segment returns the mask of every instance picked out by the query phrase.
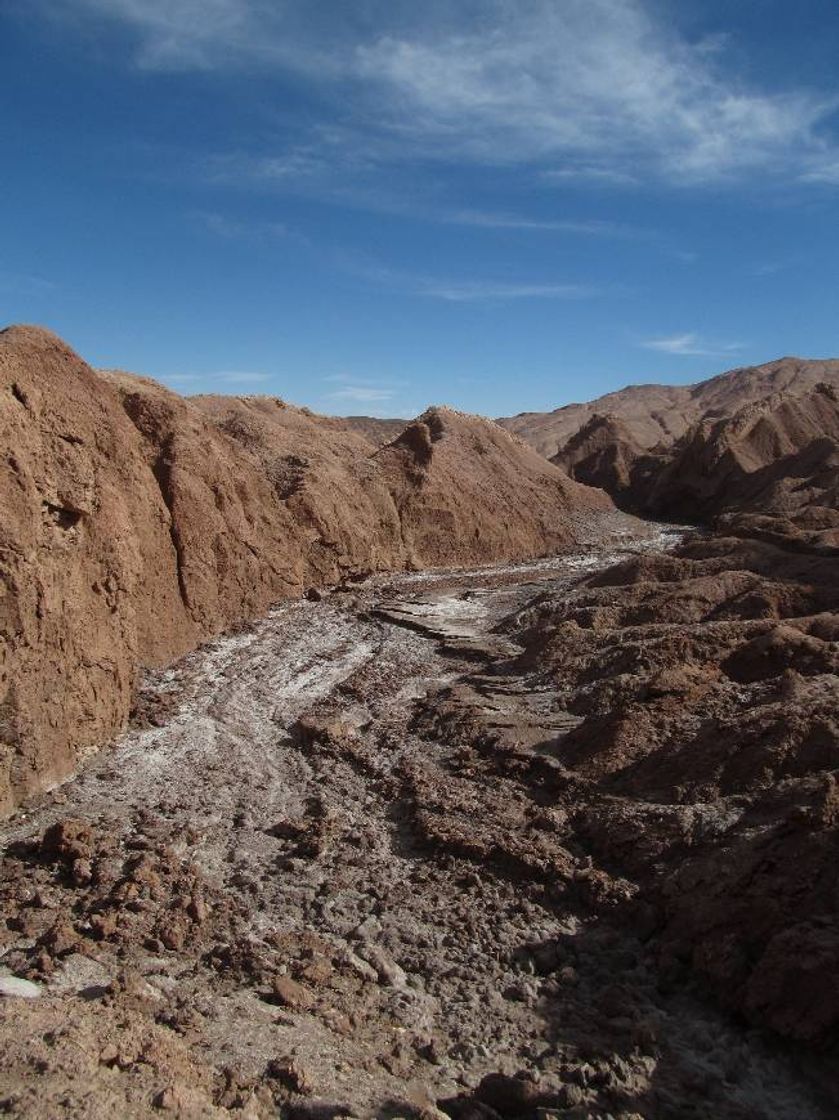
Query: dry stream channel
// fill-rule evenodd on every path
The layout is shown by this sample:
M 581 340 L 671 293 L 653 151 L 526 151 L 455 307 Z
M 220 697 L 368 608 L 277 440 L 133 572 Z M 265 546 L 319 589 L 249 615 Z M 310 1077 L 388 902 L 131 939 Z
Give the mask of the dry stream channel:
M 572 723 L 543 680 L 507 665 L 519 650 L 499 624 L 544 589 L 561 590 L 631 551 L 672 545 L 678 531 L 664 527 L 650 539 L 618 541 L 614 548 L 516 566 L 390 576 L 279 606 L 252 627 L 208 644 L 171 669 L 148 675 L 141 705 L 147 720 L 89 761 L 78 778 L 5 826 L 6 843 L 26 842 L 63 817 L 81 818 L 123 850 L 166 850 L 197 869 L 206 888 L 193 932 L 168 944 L 158 934 L 112 944 L 106 937 L 62 958 L 46 988 L 65 999 L 104 989 L 127 964 L 140 976 L 156 1019 L 175 1025 L 203 1061 L 247 1081 L 272 1067 L 305 1116 L 400 1114 L 467 1091 L 489 1073 L 522 1074 L 525 1096 L 548 1086 L 558 1117 L 822 1117 L 795 1070 L 757 1034 L 727 1019 L 700 996 L 662 988 L 644 943 L 552 890 L 551 873 L 527 878 L 486 835 L 550 831 L 550 812 L 525 782 L 518 789 L 491 768 L 465 767 L 457 747 L 431 735 L 416 714 L 465 677 L 482 681 L 483 715 L 496 726 L 521 725 L 533 750 L 543 752 Z M 453 797 L 467 825 L 451 837 L 428 822 L 445 817 Z M 479 841 L 470 853 L 469 818 Z

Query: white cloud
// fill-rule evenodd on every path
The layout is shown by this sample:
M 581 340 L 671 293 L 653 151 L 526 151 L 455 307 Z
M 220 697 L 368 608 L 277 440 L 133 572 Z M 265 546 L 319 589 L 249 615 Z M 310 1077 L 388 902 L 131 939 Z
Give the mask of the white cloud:
M 335 400 L 351 401 L 359 403 L 371 403 L 389 401 L 395 396 L 395 392 L 389 389 L 358 385 L 349 385 L 344 388 L 333 392 L 329 394 L 330 399 Z
M 717 346 L 708 346 L 699 335 L 692 331 L 667 337 L 662 337 L 646 340 L 641 345 L 647 349 L 672 355 L 681 356 L 722 356 L 735 353 L 743 348 L 741 343 L 730 343 Z
M 814 128 L 835 105 L 835 100 L 800 91 L 773 93 L 747 87 L 728 71 L 708 43 L 691 44 L 654 19 L 638 0 L 567 0 L 494 7 L 495 19 L 480 29 L 464 29 L 460 35 L 386 36 L 357 50 L 361 73 L 396 92 L 400 126 L 417 141 L 427 140 L 488 163 L 569 158 L 572 166 L 608 176 L 634 174 L 639 167 L 675 180 L 707 179 L 767 164 L 816 144 Z
M 277 222 L 264 222 L 244 221 L 216 212 L 200 212 L 194 215 L 208 231 L 219 237 L 229 240 L 249 240 L 255 238 L 272 238 L 283 239 L 292 235 L 285 223 Z
M 420 159 L 531 166 L 544 184 L 577 178 L 623 186 L 655 178 L 690 184 L 753 172 L 821 182 L 839 182 L 839 160 L 834 143 L 821 132 L 837 105 L 836 94 L 747 82 L 727 59 L 724 40 L 690 42 L 643 0 L 485 0 L 479 5 L 377 3 L 335 8 L 324 21 L 315 5 L 294 0 L 50 0 L 69 13 L 122 23 L 137 36 L 136 64 L 147 69 L 254 69 L 314 79 L 331 127 L 313 126 L 309 143 L 289 145 L 254 163 L 252 172 L 277 184 L 362 164 L 383 165 Z
M 629 238 L 643 236 L 643 232 L 632 227 L 614 222 L 597 220 L 551 219 L 531 218 L 523 215 L 472 210 L 462 210 L 443 216 L 442 220 L 451 224 L 457 224 L 482 228 L 564 233 L 609 238 Z
M 591 297 L 596 294 L 595 290 L 584 285 L 540 283 L 509 283 L 483 280 L 457 281 L 430 280 L 418 281 L 416 290 L 420 294 L 452 302 L 506 301 L 537 298 L 542 299 L 578 299 Z

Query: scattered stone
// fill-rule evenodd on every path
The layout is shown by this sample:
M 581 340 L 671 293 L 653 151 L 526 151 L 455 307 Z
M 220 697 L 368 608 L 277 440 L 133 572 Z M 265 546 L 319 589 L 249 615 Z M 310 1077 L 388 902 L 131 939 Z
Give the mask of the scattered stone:
M 278 1081 L 284 1088 L 295 1093 L 308 1094 L 312 1092 L 313 1088 L 310 1075 L 304 1066 L 295 1058 L 283 1058 L 271 1060 L 266 1068 L 266 1077 Z
M 295 1101 L 288 1109 L 289 1120 L 338 1120 L 338 1118 L 353 1118 L 353 1111 L 350 1105 L 316 1098 L 307 1100 Z
M 154 1108 L 163 1111 L 170 1111 L 174 1112 L 180 1110 L 182 1102 L 179 1094 L 175 1088 L 170 1086 L 162 1090 L 154 1097 L 153 1104 Z
M 287 975 L 279 975 L 274 978 L 271 987 L 271 1001 L 294 1011 L 304 1011 L 311 1008 L 314 1002 L 311 991 Z
M 11 998 L 36 999 L 42 994 L 42 989 L 38 984 L 20 977 L 8 975 L 0 977 L 0 996 Z
M 41 849 L 48 858 L 60 860 L 71 867 L 77 860 L 88 861 L 93 853 L 93 831 L 89 823 L 81 819 L 69 817 L 55 823 L 46 830 L 41 841 Z
M 515 1117 L 532 1108 L 543 1099 L 544 1095 L 539 1086 L 522 1073 L 512 1077 L 497 1072 L 485 1076 L 474 1092 L 474 1098 L 492 1108 L 503 1117 Z

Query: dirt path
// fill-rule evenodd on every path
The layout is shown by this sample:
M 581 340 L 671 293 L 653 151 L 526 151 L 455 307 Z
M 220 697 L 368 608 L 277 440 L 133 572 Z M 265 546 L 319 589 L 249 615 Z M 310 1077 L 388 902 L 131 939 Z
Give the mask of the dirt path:
M 550 803 L 540 791 L 538 766 L 551 764 L 541 746 L 574 723 L 538 681 L 504 667 L 518 649 L 496 626 L 546 586 L 561 587 L 616 559 L 604 551 L 517 567 L 381 578 L 322 600 L 284 604 L 246 632 L 220 639 L 147 682 L 141 710 L 157 724 L 133 731 L 89 762 L 82 776 L 6 827 L 5 908 L 13 915 L 2 964 L 46 986 L 15 1025 L 3 1008 L 5 1110 L 18 1117 L 144 1115 L 163 1107 L 185 1115 L 273 1115 L 273 1100 L 288 1100 L 301 1116 L 399 1114 L 463 1092 L 491 1073 L 523 1074 L 519 1090 L 569 1116 L 811 1117 L 822 1116 L 787 1063 L 759 1039 L 688 996 L 662 990 L 641 941 L 600 921 L 583 889 L 592 861 L 554 839 Z M 43 1028 L 58 1015 L 81 1024 L 123 1013 L 125 1032 L 170 1031 L 184 1058 L 96 1055 L 78 1069 Z M 538 760 L 521 771 L 468 757 L 434 731 L 435 698 L 444 694 L 471 708 Z M 622 547 L 663 548 L 672 537 L 664 534 Z M 42 1065 L 35 1081 L 25 1063 L 34 1055 Z

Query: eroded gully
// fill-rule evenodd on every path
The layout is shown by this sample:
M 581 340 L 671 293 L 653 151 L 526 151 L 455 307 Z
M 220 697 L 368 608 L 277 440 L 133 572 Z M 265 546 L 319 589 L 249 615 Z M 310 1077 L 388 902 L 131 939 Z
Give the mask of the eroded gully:
M 573 722 L 542 681 L 504 667 L 519 650 L 497 624 L 543 589 L 568 587 L 631 550 L 669 547 L 675 532 L 665 529 L 645 539 L 617 539 L 613 547 L 525 565 L 375 578 L 314 601 L 287 602 L 242 633 L 222 637 L 145 682 L 142 707 L 148 721 L 90 760 L 79 777 L 6 826 L 6 841 L 26 841 L 62 818 L 81 819 L 112 840 L 115 851 L 167 851 L 197 870 L 205 890 L 189 935 L 168 938 L 140 912 L 137 935 L 105 937 L 61 958 L 49 982 L 51 992 L 66 995 L 107 983 L 128 964 L 143 978 L 157 1021 L 190 1022 L 189 1042 L 203 1062 L 257 1079 L 270 1062 L 285 1061 L 291 1089 L 364 1116 L 378 1113 L 392 1100 L 421 1106 L 468 1089 L 490 1072 L 523 1073 L 532 1084 L 562 1085 L 562 1106 L 569 1116 L 805 1117 L 818 1115 L 783 1056 L 694 996 L 661 991 L 643 944 L 553 889 L 553 879 L 586 869 L 586 853 L 553 850 L 549 807 L 529 783 L 463 767 L 457 749 L 431 733 L 416 713 L 467 675 L 496 681 L 475 699 L 494 726 L 522 726 L 525 745 L 554 740 Z

